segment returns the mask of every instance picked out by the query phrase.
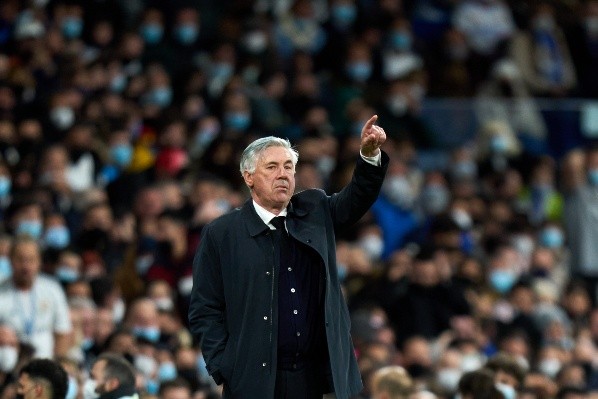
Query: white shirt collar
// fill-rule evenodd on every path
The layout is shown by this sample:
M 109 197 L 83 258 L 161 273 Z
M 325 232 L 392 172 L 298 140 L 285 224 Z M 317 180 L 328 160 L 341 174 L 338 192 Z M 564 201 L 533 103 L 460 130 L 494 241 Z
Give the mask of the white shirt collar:
M 287 214 L 287 210 L 286 208 L 281 211 L 278 215 L 276 215 L 270 212 L 261 206 L 254 200 L 253 199 L 253 204 L 256 211 L 256 212 L 260 218 L 271 230 L 275 230 L 276 228 L 268 222 L 274 218 L 274 217 L 279 216 L 286 216 Z

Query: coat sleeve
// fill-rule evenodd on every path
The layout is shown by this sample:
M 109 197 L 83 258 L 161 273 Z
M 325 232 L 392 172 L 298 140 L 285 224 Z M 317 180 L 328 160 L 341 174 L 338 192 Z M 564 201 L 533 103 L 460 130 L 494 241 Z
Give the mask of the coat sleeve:
M 228 332 L 225 320 L 225 302 L 221 266 L 218 253 L 213 242 L 214 238 L 209 226 L 205 226 L 202 234 L 202 238 L 193 262 L 193 286 L 190 300 L 189 319 L 191 333 L 199 340 L 208 371 L 218 385 L 223 383 L 224 379 L 221 373 L 221 360 L 228 338 Z
M 329 204 L 333 221 L 336 230 L 348 227 L 357 222 L 368 210 L 376 200 L 382 186 L 389 162 L 389 156 L 385 153 L 381 151 L 381 166 L 376 166 L 368 163 L 359 157 L 350 183 L 339 192 L 329 197 Z

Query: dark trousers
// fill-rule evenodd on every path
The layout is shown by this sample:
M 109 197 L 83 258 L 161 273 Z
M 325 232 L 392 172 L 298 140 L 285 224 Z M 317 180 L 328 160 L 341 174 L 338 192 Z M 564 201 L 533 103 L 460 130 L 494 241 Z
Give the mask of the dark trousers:
M 305 364 L 293 370 L 277 370 L 275 389 L 275 393 L 274 397 L 277 399 L 322 399 L 324 393 L 322 388 L 321 379 L 317 374 L 316 368 Z

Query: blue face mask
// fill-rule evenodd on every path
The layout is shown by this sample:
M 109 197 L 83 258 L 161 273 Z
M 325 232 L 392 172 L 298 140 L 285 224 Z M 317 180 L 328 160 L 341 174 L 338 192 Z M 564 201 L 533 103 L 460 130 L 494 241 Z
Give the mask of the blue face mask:
M 553 227 L 548 227 L 541 232 L 540 237 L 540 242 L 544 247 L 551 248 L 559 248 L 563 246 L 564 242 L 564 236 L 562 232 L 558 229 Z
M 346 69 L 347 75 L 353 80 L 357 82 L 363 82 L 367 81 L 370 77 L 372 73 L 372 67 L 371 63 L 364 61 L 357 61 L 359 62 L 354 62 L 347 64 Z
M 148 93 L 147 99 L 147 103 L 159 106 L 160 107 L 165 107 L 171 104 L 173 94 L 172 93 L 172 89 L 169 87 L 156 87 Z
M 351 4 L 338 4 L 333 6 L 331 10 L 332 19 L 335 25 L 341 27 L 346 27 L 352 24 L 356 20 L 357 14 L 357 9 L 355 5 Z
M 17 235 L 28 235 L 34 239 L 38 239 L 41 237 L 43 230 L 43 226 L 41 222 L 36 220 L 23 220 L 17 225 L 16 232 Z
M 12 275 L 12 269 L 9 258 L 6 256 L 0 256 L 0 282 L 4 281 L 11 277 Z
M 51 248 L 62 249 L 69 245 L 70 241 L 70 233 L 69 229 L 65 226 L 54 226 L 47 229 L 45 234 L 44 241 L 46 245 Z
M 148 394 L 154 396 L 158 394 L 160 386 L 160 384 L 158 381 L 151 379 L 147 379 L 145 389 L 147 393 Z
M 62 22 L 61 30 L 65 38 L 70 39 L 74 39 L 80 37 L 83 30 L 83 20 L 80 18 L 71 16 L 65 18 Z
M 495 290 L 501 294 L 504 294 L 510 291 L 516 281 L 516 276 L 513 272 L 501 270 L 493 270 L 490 275 L 490 282 L 492 286 Z
M 224 115 L 224 124 L 229 128 L 236 131 L 242 131 L 246 130 L 249 126 L 251 122 L 251 118 L 249 114 L 244 112 L 229 112 Z
M 161 382 L 172 380 L 174 380 L 177 376 L 177 370 L 175 366 L 172 362 L 163 362 L 165 363 L 161 363 L 158 369 L 157 376 L 158 380 Z
M 75 270 L 69 267 L 65 266 L 59 266 L 54 273 L 56 277 L 60 282 L 67 283 L 71 283 L 77 281 L 79 277 L 79 273 Z
M 133 153 L 133 150 L 131 146 L 127 144 L 120 144 L 115 146 L 110 149 L 110 155 L 111 159 L 115 162 L 115 164 L 122 168 L 126 168 L 131 162 Z
M 118 74 L 111 80 L 110 85 L 110 90 L 113 92 L 118 93 L 122 93 L 125 89 L 127 85 L 127 78 L 122 74 Z
M 163 34 L 163 28 L 160 24 L 154 23 L 143 24 L 140 28 L 140 33 L 145 43 L 152 45 L 158 43 L 162 40 Z
M 6 176 L 0 176 L 0 198 L 4 198 L 8 196 L 10 194 L 12 183 L 10 179 Z
M 206 378 L 210 377 L 209 376 L 209 373 L 207 369 L 207 365 L 204 358 L 202 354 L 200 354 L 197 358 L 197 369 L 200 375 Z
M 175 27 L 174 33 L 177 39 L 181 44 L 188 45 L 193 43 L 196 41 L 199 34 L 199 30 L 197 26 L 193 24 L 186 23 Z
M 390 39 L 392 47 L 398 50 L 404 51 L 410 49 L 412 45 L 412 39 L 410 34 L 399 31 L 391 33 Z
M 507 143 L 506 139 L 502 136 L 497 135 L 497 136 L 492 137 L 490 144 L 490 146 L 491 150 L 495 153 L 502 154 L 507 151 Z
M 133 332 L 136 337 L 145 339 L 150 342 L 155 343 L 159 340 L 160 336 L 160 331 L 158 327 L 134 327 Z
M 76 399 L 78 391 L 78 384 L 75 378 L 70 376 L 68 378 L 68 387 L 65 399 Z
M 516 389 L 511 386 L 503 383 L 497 382 L 495 385 L 496 389 L 500 391 L 503 395 L 505 399 L 516 399 L 517 395 Z
M 219 79 L 228 79 L 234 72 L 234 67 L 230 63 L 222 62 L 217 62 L 219 63 L 214 63 L 211 67 L 211 73 L 214 78 Z
M 598 169 L 590 169 L 588 172 L 588 180 L 590 184 L 594 186 L 598 186 Z
M 81 342 L 80 346 L 83 351 L 87 351 L 92 348 L 94 344 L 94 340 L 91 338 L 83 338 Z

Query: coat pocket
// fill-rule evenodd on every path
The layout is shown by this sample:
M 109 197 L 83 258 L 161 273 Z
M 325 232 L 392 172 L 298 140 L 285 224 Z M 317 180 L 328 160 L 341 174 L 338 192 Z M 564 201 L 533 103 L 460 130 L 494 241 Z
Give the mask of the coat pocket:
M 237 343 L 236 340 L 229 338 L 225 348 L 222 355 L 222 359 L 220 363 L 220 372 L 227 382 L 230 382 L 233 372 L 235 363 L 236 355 L 235 357 Z

